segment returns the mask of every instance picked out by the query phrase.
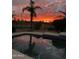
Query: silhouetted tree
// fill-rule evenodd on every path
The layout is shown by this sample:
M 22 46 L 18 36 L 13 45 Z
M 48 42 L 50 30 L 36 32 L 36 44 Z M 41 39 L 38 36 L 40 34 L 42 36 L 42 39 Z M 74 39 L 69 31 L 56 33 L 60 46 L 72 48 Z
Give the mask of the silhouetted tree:
M 13 25 L 14 24 L 16 23 L 15 19 L 16 21 L 15 15 L 16 17 L 16 14 L 12 14 L 12 19 L 13 17 L 12 24 L 13 22 L 12 26 L 12 32 L 15 32 L 16 30 L 14 26 Z
M 15 21 L 16 20 L 15 15 L 16 17 L 15 11 L 12 11 L 12 19 L 13 17 Z
M 37 17 L 36 16 L 36 14 L 35 10 L 38 9 L 42 9 L 38 6 L 34 6 L 35 2 L 31 0 L 30 1 L 30 6 L 26 6 L 26 7 L 22 9 L 22 13 L 23 12 L 26 10 L 28 10 L 30 13 L 30 17 L 31 23 L 30 21 L 31 28 L 30 28 L 32 32 L 32 24 L 33 16 Z M 32 35 L 30 35 L 30 41 L 29 48 L 31 46 L 32 40 Z
M 56 30 L 61 31 L 61 32 L 66 31 L 66 13 L 61 11 L 59 11 L 65 15 L 63 19 L 57 20 L 55 20 L 52 24 L 54 25 Z

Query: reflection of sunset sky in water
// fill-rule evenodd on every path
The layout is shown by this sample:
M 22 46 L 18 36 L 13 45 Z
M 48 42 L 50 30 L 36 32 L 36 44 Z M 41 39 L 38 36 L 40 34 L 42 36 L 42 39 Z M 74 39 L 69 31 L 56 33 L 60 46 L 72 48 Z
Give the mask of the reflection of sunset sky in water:
M 32 0 L 35 1 L 35 6 L 39 6 L 43 9 L 39 10 L 40 9 L 36 10 L 37 15 L 36 19 L 35 17 L 33 21 L 39 21 L 50 22 L 56 19 L 59 19 L 63 17 L 64 16 L 60 14 L 62 13 L 58 12 L 59 11 L 64 11 L 64 13 L 66 8 L 65 4 L 66 4 L 65 0 Z M 29 0 L 13 0 L 12 4 L 13 3 L 12 11 L 13 10 L 14 11 L 13 14 L 14 12 L 17 16 L 16 17 L 17 21 L 19 19 L 27 20 L 28 22 L 29 18 L 29 12 L 25 11 L 21 16 L 22 9 L 23 7 L 28 6 L 29 6 Z M 60 15 L 62 16 L 60 17 L 59 18 Z M 52 19 L 52 20 L 51 21 L 51 19 Z
M 35 42 L 35 45 L 34 50 L 40 54 L 40 53 L 44 53 L 51 54 L 58 58 L 58 59 L 62 59 L 63 58 L 64 59 L 63 55 L 64 57 L 65 55 L 64 56 L 65 49 L 63 48 L 64 49 L 59 49 L 54 46 L 53 46 L 51 41 L 46 39 L 38 38 L 33 37 L 32 39 L 34 40 L 31 42 Z M 12 42 L 14 42 L 12 45 L 14 49 L 18 50 L 21 51 L 19 50 L 26 51 L 26 49 L 27 49 L 29 45 L 28 45 L 30 37 L 31 36 L 24 35 L 19 37 L 14 38 Z
M 16 37 L 15 40 L 19 43 L 25 43 L 29 42 L 30 38 L 30 36 L 22 35 L 24 36 Z M 35 42 L 37 44 L 44 44 L 45 45 L 49 43 L 49 40 L 45 39 L 44 40 L 41 38 L 32 37 L 33 41 L 32 39 L 32 43 Z

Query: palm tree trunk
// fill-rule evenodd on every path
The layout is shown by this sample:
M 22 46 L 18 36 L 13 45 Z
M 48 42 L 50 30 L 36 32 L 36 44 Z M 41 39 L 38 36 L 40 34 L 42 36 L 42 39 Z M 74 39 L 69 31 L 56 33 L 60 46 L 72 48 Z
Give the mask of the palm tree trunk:
M 33 16 L 31 14 L 31 18 L 30 27 L 31 32 L 32 30 L 32 22 Z M 32 43 L 32 35 L 30 35 L 30 39 L 29 46 L 30 47 Z
M 31 10 L 30 15 L 30 21 L 31 19 L 30 24 L 30 29 L 32 32 L 32 26 L 33 14 Z M 29 48 L 31 48 L 32 42 L 32 35 L 30 35 L 30 37 Z M 32 0 L 30 0 L 30 4 L 32 8 Z

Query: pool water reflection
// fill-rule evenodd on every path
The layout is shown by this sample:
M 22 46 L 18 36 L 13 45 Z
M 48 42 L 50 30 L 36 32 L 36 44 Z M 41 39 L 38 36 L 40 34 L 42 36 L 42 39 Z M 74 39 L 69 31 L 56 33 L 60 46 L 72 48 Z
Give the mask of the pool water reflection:
M 36 59 L 66 59 L 66 53 L 65 48 L 60 49 L 55 47 L 56 46 L 52 45 L 52 41 L 47 39 L 40 38 L 32 37 L 32 43 L 35 42 L 35 46 L 33 50 L 34 52 L 38 54 L 38 55 L 35 56 Z M 24 36 L 21 36 L 13 38 L 12 43 L 12 48 L 21 52 L 24 52 L 28 49 L 29 45 L 30 36 L 26 35 L 22 35 Z

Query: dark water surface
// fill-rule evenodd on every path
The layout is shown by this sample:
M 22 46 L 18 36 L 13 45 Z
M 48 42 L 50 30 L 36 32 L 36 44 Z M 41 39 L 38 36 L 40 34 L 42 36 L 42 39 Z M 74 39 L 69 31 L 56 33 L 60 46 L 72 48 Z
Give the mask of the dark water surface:
M 33 41 L 32 39 L 32 43 L 35 42 L 35 46 L 33 50 L 34 51 L 38 54 L 36 57 L 36 59 L 66 59 L 66 55 L 65 48 L 60 48 L 62 49 L 56 48 L 53 44 L 52 46 L 52 41 L 47 39 L 39 38 L 32 37 Z M 22 35 L 24 36 L 20 36 L 12 39 L 12 48 L 21 52 L 25 52 L 28 48 L 29 46 L 29 42 L 30 36 L 26 35 Z

